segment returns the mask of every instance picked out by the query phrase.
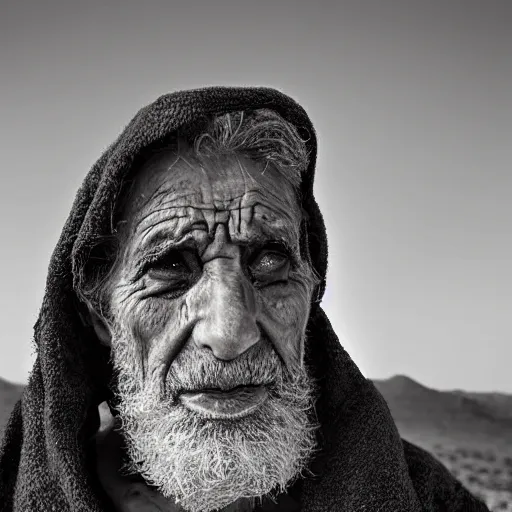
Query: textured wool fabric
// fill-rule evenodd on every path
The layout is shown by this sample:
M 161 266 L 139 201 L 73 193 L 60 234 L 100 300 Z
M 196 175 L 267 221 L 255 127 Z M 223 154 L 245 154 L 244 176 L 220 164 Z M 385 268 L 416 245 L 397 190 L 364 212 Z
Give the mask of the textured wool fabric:
M 295 486 L 302 509 L 307 512 L 334 511 L 353 512 L 488 511 L 487 507 L 470 495 L 446 469 L 426 452 L 401 440 L 385 401 L 370 381 L 365 379 L 339 342 L 320 304 L 324 289 L 327 264 L 327 241 L 323 219 L 313 195 L 316 148 L 315 132 L 305 111 L 289 97 L 273 89 L 213 87 L 164 95 L 138 112 L 119 137 L 105 152 L 87 175 L 79 191 L 50 262 L 45 293 L 34 335 L 37 356 L 28 384 L 9 421 L 0 451 L 0 510 L 22 512 L 54 511 L 105 512 L 113 509 L 96 476 L 94 456 L 87 443 L 99 424 L 97 405 L 110 396 L 107 387 L 110 374 L 108 355 L 89 328 L 85 327 L 79 314 L 80 305 L 75 291 L 79 278 L 79 269 L 101 236 L 110 234 L 112 216 L 122 181 L 126 178 L 143 150 L 163 140 L 175 131 L 199 128 L 211 115 L 240 110 L 270 108 L 295 125 L 306 142 L 311 160 L 302 180 L 302 206 L 307 215 L 305 238 L 312 262 L 322 281 L 314 295 L 307 333 L 306 356 L 320 385 L 321 395 L 317 405 L 317 413 L 322 426 L 319 436 L 321 449 L 310 467 L 312 475 L 307 475 Z

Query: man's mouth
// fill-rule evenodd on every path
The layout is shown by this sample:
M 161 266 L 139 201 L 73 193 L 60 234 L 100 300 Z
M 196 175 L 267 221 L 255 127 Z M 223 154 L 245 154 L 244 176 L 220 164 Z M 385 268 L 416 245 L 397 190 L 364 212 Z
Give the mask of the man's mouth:
M 210 419 L 237 419 L 249 415 L 262 405 L 267 398 L 268 394 L 268 389 L 262 385 L 260 386 L 239 386 L 230 390 L 212 389 L 207 389 L 183 392 L 179 397 L 182 404 L 190 410 Z

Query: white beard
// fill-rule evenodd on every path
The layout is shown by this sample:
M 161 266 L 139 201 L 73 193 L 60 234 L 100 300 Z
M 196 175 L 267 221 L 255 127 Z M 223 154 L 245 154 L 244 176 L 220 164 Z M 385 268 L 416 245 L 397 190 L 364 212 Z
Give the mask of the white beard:
M 261 343 L 253 347 L 234 361 L 228 362 L 219 361 L 208 351 L 183 349 L 172 364 L 165 383 L 146 381 L 142 378 L 139 360 L 132 351 L 136 340 L 128 340 L 126 334 L 113 340 L 113 361 L 117 376 L 117 407 L 121 421 L 121 432 L 125 440 L 129 462 L 123 470 L 127 473 L 138 473 L 164 496 L 173 500 L 188 512 L 209 512 L 223 508 L 242 498 L 272 497 L 282 492 L 305 471 L 308 462 L 315 449 L 315 432 L 318 426 L 314 419 L 313 382 L 304 368 L 295 368 L 293 373 L 286 371 L 277 355 L 270 345 Z M 266 383 L 269 395 L 266 401 L 250 415 L 234 420 L 208 419 L 184 407 L 177 398 L 180 391 L 188 389 L 227 387 Z

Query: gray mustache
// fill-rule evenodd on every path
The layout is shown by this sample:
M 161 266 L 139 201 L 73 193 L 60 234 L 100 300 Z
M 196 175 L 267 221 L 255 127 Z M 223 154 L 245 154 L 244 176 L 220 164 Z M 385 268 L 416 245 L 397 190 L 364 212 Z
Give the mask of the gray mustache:
M 184 348 L 170 366 L 167 376 L 165 386 L 166 394 L 174 399 L 183 392 L 211 389 L 229 390 L 241 386 L 256 386 L 263 385 L 271 387 L 282 383 L 284 375 L 283 364 L 274 349 L 266 343 L 252 347 L 239 357 L 231 361 L 223 361 L 216 359 L 211 352 L 204 350 L 197 350 Z

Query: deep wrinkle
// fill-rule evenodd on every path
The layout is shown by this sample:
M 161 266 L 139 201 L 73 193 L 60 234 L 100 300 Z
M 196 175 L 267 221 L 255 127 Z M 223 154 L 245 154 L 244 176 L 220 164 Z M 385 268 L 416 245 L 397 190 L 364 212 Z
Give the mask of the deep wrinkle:
M 295 219 L 286 206 L 282 206 L 278 203 L 272 204 L 270 209 L 264 202 L 265 198 L 259 190 L 249 190 L 241 196 L 221 201 L 213 200 L 214 205 L 208 204 L 190 204 L 196 199 L 196 195 L 188 196 L 188 201 L 180 202 L 173 198 L 161 203 L 159 208 L 155 208 L 148 212 L 138 220 L 135 230 L 144 245 L 151 243 L 146 241 L 149 233 L 160 224 L 170 221 L 176 221 L 180 224 L 178 229 L 185 232 L 193 225 L 199 222 L 208 227 L 208 232 L 212 232 L 215 224 L 226 221 L 221 217 L 230 217 L 230 213 L 237 213 L 236 232 L 242 234 L 242 221 L 245 221 L 248 225 L 252 223 L 255 212 L 265 221 L 270 221 L 268 228 L 278 231 L 284 221 L 292 225 Z M 179 231 L 173 235 L 177 238 L 181 237 Z M 160 218 L 153 220 L 154 215 Z
M 301 211 L 292 185 L 270 165 L 262 176 L 260 164 L 241 156 L 199 161 L 192 157 L 177 159 L 175 153 L 160 153 L 159 160 L 141 169 L 132 190 L 133 198 L 129 201 L 121 231 L 125 256 L 113 282 L 112 307 L 119 318 L 129 318 L 138 343 L 145 348 L 136 352 L 142 355 L 143 374 L 164 384 L 166 374 L 173 360 L 184 346 L 193 346 L 198 350 L 210 349 L 221 360 L 234 359 L 263 339 L 269 340 L 284 364 L 291 371 L 303 362 L 303 341 L 311 296 L 315 281 L 306 262 L 301 259 L 299 246 Z M 185 247 L 196 251 L 200 260 L 201 272 L 189 287 L 176 296 L 165 291 L 172 288 L 172 279 L 156 279 L 143 265 L 167 251 L 181 250 Z M 247 269 L 248 255 L 254 255 L 269 242 L 282 244 L 289 251 L 289 267 L 268 282 L 257 283 L 252 281 Z M 174 162 L 169 171 L 168 160 Z

